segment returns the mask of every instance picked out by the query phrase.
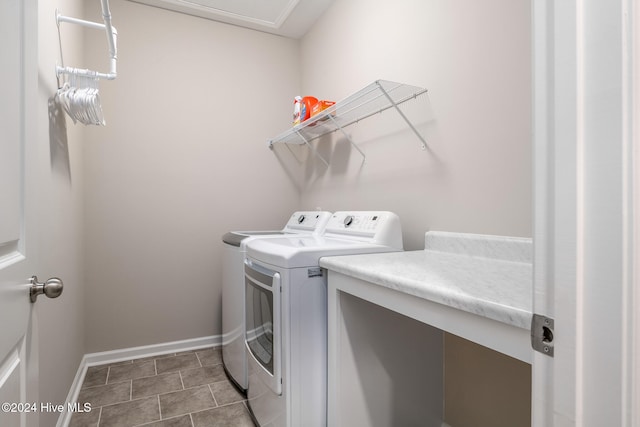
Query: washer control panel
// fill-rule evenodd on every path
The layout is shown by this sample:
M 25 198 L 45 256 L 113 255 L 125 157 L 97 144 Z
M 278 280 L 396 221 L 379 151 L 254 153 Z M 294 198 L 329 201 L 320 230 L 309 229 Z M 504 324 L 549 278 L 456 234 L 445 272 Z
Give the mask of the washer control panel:
M 324 230 L 327 223 L 331 217 L 331 213 L 323 211 L 300 211 L 298 212 L 294 212 L 289 219 L 285 227 L 284 231 L 302 231 L 302 230 L 321 234 Z

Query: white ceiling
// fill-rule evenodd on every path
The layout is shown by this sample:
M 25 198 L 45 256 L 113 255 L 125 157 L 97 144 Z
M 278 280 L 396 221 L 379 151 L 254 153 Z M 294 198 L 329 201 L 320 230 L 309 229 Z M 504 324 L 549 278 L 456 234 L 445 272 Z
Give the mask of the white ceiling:
M 132 1 L 231 24 L 288 37 L 299 38 L 303 36 L 334 0 L 129 0 Z

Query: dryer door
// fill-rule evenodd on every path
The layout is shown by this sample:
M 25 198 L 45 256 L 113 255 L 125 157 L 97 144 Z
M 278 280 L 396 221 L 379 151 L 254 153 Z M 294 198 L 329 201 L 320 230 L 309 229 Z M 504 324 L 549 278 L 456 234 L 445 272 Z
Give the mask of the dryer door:
M 268 385 L 271 390 L 278 395 L 282 395 L 281 358 L 281 316 L 280 295 L 281 281 L 280 274 L 257 265 L 246 260 L 245 267 L 246 304 L 245 342 L 249 355 L 249 364 L 258 367 L 253 371 L 261 377 L 263 383 Z

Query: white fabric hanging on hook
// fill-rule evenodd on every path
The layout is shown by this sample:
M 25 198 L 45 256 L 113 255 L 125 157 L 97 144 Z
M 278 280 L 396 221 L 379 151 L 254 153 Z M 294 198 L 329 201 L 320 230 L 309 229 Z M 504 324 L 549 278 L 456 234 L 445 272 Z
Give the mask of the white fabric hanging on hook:
M 95 76 L 87 75 L 86 73 L 80 74 L 72 73 L 68 75 L 68 79 L 58 91 L 57 96 L 58 101 L 75 123 L 79 122 L 86 125 L 106 125 L 102 111 L 99 93 L 98 84 L 99 79 Z

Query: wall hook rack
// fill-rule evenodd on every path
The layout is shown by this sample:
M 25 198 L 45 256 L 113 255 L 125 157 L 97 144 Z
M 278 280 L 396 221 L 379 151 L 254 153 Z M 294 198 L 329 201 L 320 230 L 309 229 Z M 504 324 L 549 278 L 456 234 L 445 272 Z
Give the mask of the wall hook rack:
M 56 21 L 59 28 L 61 22 L 74 24 L 84 26 L 88 28 L 96 29 L 106 31 L 108 45 L 109 47 L 109 58 L 110 68 L 108 73 L 102 73 L 89 70 L 71 67 L 59 66 L 56 67 L 56 74 L 58 77 L 64 74 L 68 75 L 85 76 L 101 79 L 114 80 L 117 75 L 116 69 L 117 57 L 117 29 L 111 25 L 111 15 L 108 0 L 101 0 L 102 14 L 104 23 L 98 23 L 61 15 L 56 10 Z
M 116 78 L 117 48 L 117 30 L 112 26 L 108 0 L 101 0 L 103 24 L 61 15 L 56 9 L 56 21 L 60 43 L 61 66 L 56 66 L 56 76 L 58 80 L 58 90 L 56 96 L 57 101 L 74 121 L 89 125 L 105 125 L 98 88 L 98 80 L 103 79 L 112 80 Z M 79 25 L 89 28 L 101 30 L 106 32 L 109 49 L 109 72 L 105 73 L 84 69 L 64 66 L 60 28 L 61 22 Z M 65 76 L 62 85 L 60 81 L 60 76 Z

